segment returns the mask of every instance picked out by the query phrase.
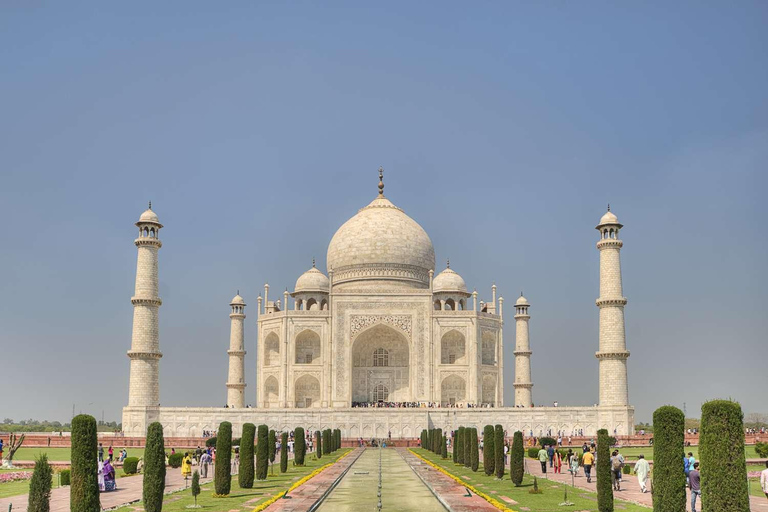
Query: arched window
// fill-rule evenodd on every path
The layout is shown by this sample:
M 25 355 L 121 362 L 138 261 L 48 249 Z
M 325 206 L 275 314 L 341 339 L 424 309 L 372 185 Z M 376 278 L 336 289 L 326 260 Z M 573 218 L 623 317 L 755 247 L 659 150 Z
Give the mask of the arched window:
M 439 310 L 441 309 L 440 300 L 435 300 L 434 304 L 434 308 L 435 310 Z
M 311 298 L 307 300 L 306 305 L 306 310 L 317 310 L 318 308 L 316 299 L 312 298 Z
M 323 310 L 328 310 L 328 303 L 326 299 L 323 299 L 321 303 L 321 305 L 320 309 Z
M 383 384 L 377 384 L 373 391 L 373 402 L 384 402 L 388 401 L 389 395 L 389 391 L 387 387 Z
M 446 310 L 455 311 L 456 309 L 454 300 L 451 298 L 452 299 L 447 299 L 445 302 L 445 308 Z
M 389 354 L 387 350 L 383 348 L 379 348 L 374 351 L 373 356 L 373 367 L 385 367 L 389 366 Z

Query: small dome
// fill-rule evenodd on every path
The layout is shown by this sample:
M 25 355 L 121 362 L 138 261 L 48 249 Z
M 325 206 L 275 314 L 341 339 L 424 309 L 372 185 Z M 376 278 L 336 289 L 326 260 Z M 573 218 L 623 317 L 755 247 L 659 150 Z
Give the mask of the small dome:
M 516 305 L 529 305 L 529 304 L 526 298 L 521 294 L 521 295 L 516 301 Z
M 314 292 L 329 293 L 330 283 L 329 278 L 314 266 L 299 277 L 296 283 L 294 293 L 307 292 Z
M 139 222 L 144 222 L 159 223 L 159 219 L 155 212 L 149 208 L 141 214 Z
M 467 293 L 467 288 L 465 282 L 461 276 L 450 268 L 445 269 L 433 279 L 433 293 L 446 292 L 454 292 Z
M 245 305 L 244 299 L 238 294 L 232 299 L 231 304 L 232 305 Z
M 616 216 L 609 210 L 601 217 L 600 221 L 600 225 L 607 224 L 617 224 L 618 220 Z

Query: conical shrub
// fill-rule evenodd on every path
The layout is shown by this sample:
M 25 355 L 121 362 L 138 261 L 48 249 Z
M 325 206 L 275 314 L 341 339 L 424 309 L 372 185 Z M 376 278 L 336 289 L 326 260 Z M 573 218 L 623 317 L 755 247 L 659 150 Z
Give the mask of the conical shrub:
M 229 495 L 231 488 L 231 465 L 232 443 L 232 426 L 230 422 L 225 421 L 220 424 L 217 432 L 216 453 L 216 459 L 214 479 L 214 486 L 216 494 L 221 495 Z
M 32 477 L 30 481 L 27 512 L 50 512 L 50 498 L 53 472 L 52 468 L 48 462 L 47 454 L 43 453 L 36 460 Z
M 242 434 L 240 442 L 240 466 L 238 476 L 238 481 L 240 488 L 249 489 L 253 487 L 254 477 L 254 463 L 255 425 L 251 423 L 244 423 L 242 430 Z
M 71 471 L 70 508 L 72 512 L 101 512 L 97 474 L 98 470 L 97 449 L 97 426 L 95 418 L 89 415 L 79 415 L 74 417 L 71 423 Z
M 149 425 L 147 435 L 144 455 L 143 476 L 142 497 L 144 504 L 144 508 L 146 512 L 161 512 L 162 508 L 165 485 L 166 471 L 163 428 L 161 423 L 154 422 Z

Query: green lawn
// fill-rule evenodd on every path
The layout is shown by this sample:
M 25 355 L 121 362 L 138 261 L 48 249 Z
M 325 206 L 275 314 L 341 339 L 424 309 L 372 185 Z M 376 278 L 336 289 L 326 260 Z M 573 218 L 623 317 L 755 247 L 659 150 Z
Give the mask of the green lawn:
M 0 498 L 6 498 L 8 497 L 26 494 L 29 492 L 29 488 L 30 480 L 22 480 L 24 481 L 19 481 L 0 483 Z M 54 474 L 52 485 L 52 488 L 58 488 L 58 475 Z M 14 469 L 16 470 L 2 470 L 2 472 L 31 471 L 26 469 L 22 470 Z
M 71 460 L 71 450 L 67 447 L 22 447 L 14 455 L 15 460 L 33 461 L 42 453 L 47 453 L 49 460 L 58 462 Z M 126 449 L 129 457 L 143 457 L 144 452 L 144 448 L 138 448 L 130 447 Z M 119 454 L 119 450 L 115 448 L 114 453 L 115 459 Z M 107 447 L 105 447 L 105 457 L 107 457 Z M 165 451 L 170 454 L 170 449 Z
M 253 489 L 240 489 L 237 476 L 233 476 L 230 496 L 223 498 L 213 498 L 214 487 L 212 482 L 203 485 L 201 493 L 196 501 L 203 511 L 217 512 L 243 508 L 246 503 L 248 509 L 254 508 L 260 503 L 268 498 L 286 490 L 296 481 L 322 466 L 336 460 L 351 449 L 340 449 L 336 453 L 324 456 L 319 461 L 312 455 L 308 455 L 304 467 L 295 467 L 289 462 L 288 471 L 284 474 L 279 473 L 279 463 L 274 465 L 274 476 L 269 475 L 265 482 L 254 481 Z M 187 512 L 187 507 L 194 504 L 194 500 L 189 489 L 165 496 L 163 506 L 163 512 Z M 117 509 L 124 512 L 133 511 L 137 504 Z
M 597 497 L 595 493 L 576 488 L 568 487 L 568 499 L 576 505 L 572 507 L 560 507 L 559 504 L 564 501 L 564 485 L 546 480 L 538 479 L 538 484 L 543 493 L 530 495 L 528 491 L 533 487 L 533 476 L 525 475 L 522 487 L 515 487 L 507 472 L 503 481 L 498 481 L 492 476 L 486 476 L 481 465 L 476 473 L 467 468 L 455 465 L 451 459 L 443 460 L 432 452 L 422 449 L 414 449 L 418 454 L 441 467 L 450 473 L 461 478 L 478 489 L 494 497 L 507 496 L 519 504 L 509 506 L 514 509 L 525 507 L 533 512 L 552 512 L 565 510 L 588 511 L 597 511 Z M 649 508 L 627 502 L 616 500 L 621 503 L 625 510 L 631 512 L 649 512 Z

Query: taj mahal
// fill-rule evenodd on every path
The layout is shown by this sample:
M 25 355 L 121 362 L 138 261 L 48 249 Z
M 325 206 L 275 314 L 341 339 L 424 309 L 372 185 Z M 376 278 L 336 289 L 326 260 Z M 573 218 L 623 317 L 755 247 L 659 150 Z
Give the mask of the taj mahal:
M 130 360 L 129 398 L 121 419 L 125 435 L 143 437 L 150 422 L 161 421 L 167 437 L 201 436 L 204 430 L 215 431 L 221 421 L 232 422 L 234 435 L 240 435 L 243 423 L 268 424 L 271 429 L 284 432 L 299 426 L 312 430 L 339 428 L 344 437 L 417 438 L 422 429 L 500 424 L 510 433 L 518 430 L 535 433 L 580 431 L 593 436 L 600 427 L 624 436 L 633 433 L 634 409 L 629 405 L 624 315 L 619 232 L 622 226 L 609 208 L 597 224 L 601 290 L 596 303 L 599 314 L 599 336 L 596 355 L 600 375 L 597 405 L 548 407 L 534 406 L 531 369 L 532 347 L 529 336 L 530 304 L 521 293 L 512 306 L 514 330 L 505 337 L 504 301 L 493 284 L 486 300 L 479 300 L 478 291 L 470 292 L 463 278 L 448 264 L 436 274 L 435 250 L 427 231 L 384 195 L 383 169 L 379 169 L 378 195 L 339 228 L 328 245 L 325 274 L 314 265 L 298 277 L 294 289 L 272 299 L 268 284 L 256 301 L 255 357 L 247 365 L 244 332 L 247 304 L 238 292 L 229 305 L 231 332 L 228 348 L 229 370 L 226 384 L 226 407 L 160 407 L 160 350 L 158 278 L 161 222 L 150 206 L 139 218 L 135 243 L 138 251 Z M 504 348 L 514 350 L 514 404 L 504 404 Z M 257 374 L 252 407 L 246 407 L 245 371 L 251 367 Z

